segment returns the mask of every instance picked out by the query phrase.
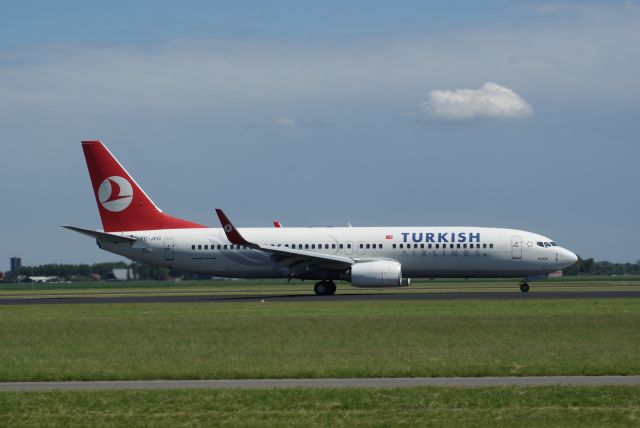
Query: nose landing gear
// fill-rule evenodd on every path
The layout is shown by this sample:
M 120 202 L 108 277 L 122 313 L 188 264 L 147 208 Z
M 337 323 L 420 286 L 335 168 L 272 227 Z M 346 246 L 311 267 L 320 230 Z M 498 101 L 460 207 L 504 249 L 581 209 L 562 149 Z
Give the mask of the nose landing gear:
M 316 295 L 322 296 L 331 295 L 335 294 L 337 288 L 334 282 L 332 281 L 320 281 L 315 284 L 314 289 Z
M 525 293 L 529 291 L 529 287 L 530 289 L 528 282 L 525 280 L 527 279 L 523 279 L 520 284 L 520 288 L 521 292 Z

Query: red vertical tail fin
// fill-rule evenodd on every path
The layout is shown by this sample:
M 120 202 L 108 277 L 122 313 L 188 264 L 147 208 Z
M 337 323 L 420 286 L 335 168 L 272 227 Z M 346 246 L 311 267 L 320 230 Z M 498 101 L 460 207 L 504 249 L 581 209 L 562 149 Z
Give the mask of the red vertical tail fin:
M 83 141 L 82 145 L 104 231 L 108 232 L 190 228 L 201 228 L 205 226 L 172 217 L 163 213 L 152 201 L 118 161 L 100 141 Z

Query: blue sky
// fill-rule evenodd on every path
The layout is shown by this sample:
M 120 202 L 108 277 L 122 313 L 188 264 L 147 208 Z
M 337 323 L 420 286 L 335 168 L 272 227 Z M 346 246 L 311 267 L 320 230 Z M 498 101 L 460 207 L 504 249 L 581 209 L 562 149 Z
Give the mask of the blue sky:
M 632 2 L 355 2 L 155 2 L 5 2 L 0 19 L 0 138 L 3 155 L 0 185 L 3 203 L 0 231 L 0 269 L 7 269 L 9 256 L 20 255 L 26 264 L 88 262 L 118 259 L 97 249 L 90 240 L 57 227 L 61 223 L 100 228 L 80 145 L 82 139 L 102 139 L 160 207 L 173 215 L 216 226 L 213 209 L 222 206 L 239 226 L 267 226 L 276 218 L 289 226 L 326 225 L 469 225 L 519 228 L 545 234 L 584 257 L 633 262 L 640 258 L 638 183 L 640 72 L 640 9 Z
M 112 1 L 108 2 L 86 1 L 60 1 L 53 5 L 49 1 L 5 2 L 0 32 L 2 47 L 8 48 L 57 43 L 112 43 L 133 44 L 160 43 L 178 39 L 218 38 L 239 39 L 312 40 L 337 40 L 355 37 L 392 37 L 402 34 L 420 34 L 453 26 L 497 23 L 504 19 L 530 19 L 534 14 L 534 9 L 523 3 L 491 0 L 481 2 L 473 1 L 442 2 L 404 1 L 396 4 L 386 1 L 274 1 L 270 2 L 250 1 L 218 2 L 204 1 Z

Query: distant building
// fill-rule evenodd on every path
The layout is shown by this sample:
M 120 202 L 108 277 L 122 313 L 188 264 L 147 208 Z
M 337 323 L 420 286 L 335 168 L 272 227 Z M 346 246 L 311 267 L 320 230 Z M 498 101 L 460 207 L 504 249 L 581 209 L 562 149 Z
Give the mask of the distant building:
M 15 257 L 15 256 L 10 258 L 10 271 L 13 273 L 17 271 L 21 266 L 21 258 L 19 257 Z
M 24 282 L 35 283 L 39 283 L 58 282 L 59 280 L 60 279 L 56 276 L 30 276 L 25 279 Z

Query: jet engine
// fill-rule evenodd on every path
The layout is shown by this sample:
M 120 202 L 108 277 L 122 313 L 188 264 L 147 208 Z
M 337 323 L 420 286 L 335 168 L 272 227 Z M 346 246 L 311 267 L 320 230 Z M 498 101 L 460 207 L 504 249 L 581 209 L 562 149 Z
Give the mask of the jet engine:
M 408 286 L 410 283 L 410 278 L 402 278 L 401 265 L 399 262 L 386 260 L 373 261 L 353 264 L 351 268 L 351 286 L 365 288 L 370 287 L 374 288 L 381 287 L 397 287 Z

